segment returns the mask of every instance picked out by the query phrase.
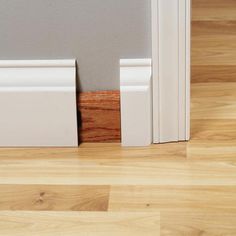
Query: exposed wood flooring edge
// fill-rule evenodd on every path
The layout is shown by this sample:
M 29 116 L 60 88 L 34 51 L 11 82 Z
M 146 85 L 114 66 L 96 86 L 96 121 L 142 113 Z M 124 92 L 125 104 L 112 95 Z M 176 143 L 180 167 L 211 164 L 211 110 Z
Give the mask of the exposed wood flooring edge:
M 120 142 L 121 138 L 120 121 L 120 92 L 116 90 L 117 91 L 102 91 L 92 92 L 78 93 L 77 95 L 79 115 L 79 123 L 80 127 L 79 132 L 80 142 Z

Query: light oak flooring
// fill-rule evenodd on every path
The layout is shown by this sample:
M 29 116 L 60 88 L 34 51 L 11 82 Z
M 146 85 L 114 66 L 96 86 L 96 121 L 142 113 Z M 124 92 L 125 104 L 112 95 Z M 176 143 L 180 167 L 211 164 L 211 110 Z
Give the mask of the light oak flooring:
M 187 143 L 178 143 L 155 145 L 145 148 L 121 148 L 119 144 L 83 144 L 78 148 L 66 149 L 62 148 L 50 149 L 0 149 L 0 236 L 161 236 L 236 236 L 236 22 L 236 0 L 193 0 L 192 73 L 192 86 L 191 141 Z
M 192 73 L 192 83 L 219 82 L 236 82 L 236 0 L 192 0 Z
M 175 143 L 151 146 L 146 148 L 121 148 L 119 144 L 82 144 L 79 148 L 33 149 L 0 149 L 0 236 L 38 236 L 69 235 L 116 236 L 140 236 L 236 236 L 236 83 L 230 82 L 214 82 L 212 83 L 193 83 L 192 88 L 191 142 L 185 143 Z

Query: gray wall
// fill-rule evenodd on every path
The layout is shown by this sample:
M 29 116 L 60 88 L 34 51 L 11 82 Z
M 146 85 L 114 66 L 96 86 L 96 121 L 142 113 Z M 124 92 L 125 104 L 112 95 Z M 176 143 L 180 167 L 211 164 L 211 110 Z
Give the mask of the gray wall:
M 80 83 L 82 91 L 96 90 L 115 89 L 119 89 L 119 58 L 142 58 L 151 56 L 151 8 L 150 4 L 151 0 L 0 0 L 0 59 L 49 59 L 78 58 Z

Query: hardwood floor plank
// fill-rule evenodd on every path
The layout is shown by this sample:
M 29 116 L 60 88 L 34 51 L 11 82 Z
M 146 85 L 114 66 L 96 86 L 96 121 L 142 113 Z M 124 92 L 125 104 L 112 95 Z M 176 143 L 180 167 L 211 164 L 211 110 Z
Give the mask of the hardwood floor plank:
M 196 84 L 193 84 L 191 89 L 192 93 L 191 106 L 191 120 L 200 119 L 204 120 L 207 119 L 212 120 L 221 119 L 223 124 L 224 122 L 227 126 L 227 119 L 231 120 L 235 119 L 236 122 L 236 83 L 223 83 L 225 84 L 219 83 L 200 83 Z
M 214 119 L 212 120 L 218 119 L 222 119 L 222 123 L 224 122 L 227 126 L 227 120 L 235 120 L 236 123 L 236 103 L 235 99 L 231 98 L 225 98 L 223 101 L 221 97 L 213 98 L 209 98 L 206 100 L 203 96 L 202 98 L 198 98 L 192 99 L 191 103 L 194 108 L 193 113 L 192 111 L 191 116 L 193 120 L 197 119 L 201 120 L 202 119 L 210 119 L 208 120 Z
M 205 83 L 226 82 L 232 82 L 236 83 L 236 66 L 234 65 L 208 65 L 194 66 L 193 64 L 191 71 L 191 82 L 193 87 L 195 87 L 195 83 L 202 83 L 207 84 Z M 196 96 L 192 96 L 193 99 Z
M 0 211 L 5 210 L 10 210 L 14 211 L 18 210 L 23 211 L 107 211 L 108 206 L 109 194 L 109 186 L 74 186 L 32 185 L 0 185 Z
M 210 21 L 227 20 L 236 20 L 236 5 L 235 0 L 192 0 L 193 15 L 192 18 L 194 20 L 203 21 L 207 21 L 212 20 Z
M 138 185 L 214 185 L 232 185 L 236 184 L 236 168 L 235 161 L 211 161 L 193 160 L 189 159 L 185 160 L 163 160 L 158 161 L 158 156 L 151 161 L 147 161 L 145 157 L 136 159 L 128 158 L 100 159 L 95 159 L 91 156 L 86 158 L 71 159 L 67 157 L 63 160 L 53 160 L 47 161 L 38 159 L 29 161 L 29 159 L 19 161 L 5 160 L 0 162 L 0 184 L 31 184 L 62 185 Z
M 227 141 L 219 140 L 220 141 L 214 140 L 208 140 L 194 139 L 196 140 L 192 140 L 188 143 L 187 152 L 187 159 L 190 160 L 200 160 L 211 161 L 209 160 L 228 162 L 235 162 L 236 158 L 236 139 L 229 141 L 225 140 Z
M 235 58 L 236 46 L 236 21 L 230 21 L 226 19 L 219 21 L 193 21 L 192 24 L 192 65 L 197 66 L 204 66 L 209 65 L 214 66 L 218 65 L 223 66 L 235 65 L 236 57 Z M 236 8 L 236 3 L 234 3 L 234 12 Z M 193 7 L 193 12 L 197 11 Z
M 222 100 L 230 98 L 235 99 L 236 99 L 236 83 L 226 83 L 222 82 L 224 83 L 203 83 L 193 84 L 191 87 L 191 100 L 192 100 L 204 97 L 206 99 L 204 102 L 208 103 L 207 102 L 208 97 L 209 98 L 216 98 L 221 97 Z M 194 112 L 194 107 L 192 107 L 192 112 Z M 204 119 L 204 117 L 201 118 Z
M 230 143 L 231 141 L 236 139 L 236 127 L 235 122 L 236 124 L 236 119 L 229 119 L 225 120 L 219 119 L 193 119 L 191 122 L 191 140 L 201 140 L 202 142 L 207 141 L 227 141 Z
M 226 213 L 228 212 L 232 212 L 236 213 L 236 186 L 175 186 L 140 186 L 112 186 L 111 189 L 109 204 L 109 211 L 128 211 L 132 212 L 145 211 L 145 212 L 149 211 L 154 212 L 158 211 L 163 212 L 175 212 L 179 211 L 190 212 L 222 212 Z
M 192 32 L 191 36 L 193 41 L 197 41 L 202 39 L 206 40 L 211 39 L 212 41 L 215 37 L 222 40 L 233 39 L 235 39 L 236 35 L 235 36 L 236 23 L 236 19 L 232 21 L 227 20 L 217 21 L 192 21 Z M 235 9 L 236 7 L 236 2 L 235 4 Z
M 60 236 L 64 235 L 69 236 L 130 236 L 134 235 L 137 236 L 160 236 L 160 213 L 130 213 L 126 212 L 114 213 L 108 212 L 104 213 L 90 212 L 92 213 L 84 212 L 42 212 L 24 212 L 4 211 L 0 213 L 0 235 L 9 236 L 50 236 L 55 235 Z
M 236 214 L 232 213 L 233 214 L 225 213 L 192 213 L 188 212 L 186 213 L 173 212 L 169 213 L 161 213 L 161 235 L 164 236 L 236 236 Z
M 151 161 L 155 158 L 159 160 L 165 160 L 170 159 L 177 160 L 186 158 L 186 143 L 170 143 L 167 145 L 153 145 L 146 147 L 123 148 L 121 144 L 111 143 L 84 143 L 79 146 L 79 148 L 48 148 L 44 149 L 36 148 L 23 148 L 19 149 L 3 148 L 0 151 L 0 161 L 12 161 L 12 163 L 17 163 L 21 161 L 27 161 L 32 162 L 42 160 L 45 162 L 45 166 L 49 162 L 58 160 L 56 161 L 60 162 L 73 161 L 77 162 L 85 160 L 92 157 L 94 161 L 120 162 L 125 160 L 130 162 L 134 159 L 142 161 L 144 156 L 146 160 Z
M 211 37 L 198 39 L 194 40 L 193 38 L 192 43 L 192 65 L 236 65 L 236 42 L 235 38 L 224 36 L 218 37 L 213 36 Z

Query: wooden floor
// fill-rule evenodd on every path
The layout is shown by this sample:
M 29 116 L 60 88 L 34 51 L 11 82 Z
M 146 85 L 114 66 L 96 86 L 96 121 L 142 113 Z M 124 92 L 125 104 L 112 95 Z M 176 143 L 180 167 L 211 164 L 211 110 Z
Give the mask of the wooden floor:
M 192 137 L 190 143 L 178 143 L 155 145 L 145 148 L 121 148 L 119 144 L 83 144 L 77 149 L 0 149 L 0 235 L 7 236 L 49 236 L 58 235 L 75 236 L 79 235 L 110 236 L 122 235 L 185 236 L 236 236 L 236 82 L 213 82 L 211 83 L 193 83 L 192 88 L 192 115 L 191 119 Z
M 178 143 L 155 145 L 145 148 L 121 148 L 119 144 L 83 144 L 77 149 L 0 149 L 0 236 L 144 236 L 236 236 L 236 60 L 236 31 L 235 24 L 236 16 L 235 12 L 236 6 L 235 0 L 193 0 L 193 60 L 191 132 L 191 141 L 187 143 Z

